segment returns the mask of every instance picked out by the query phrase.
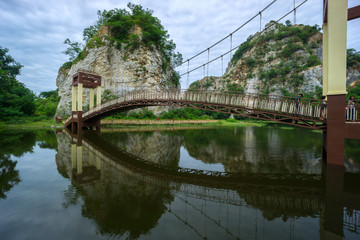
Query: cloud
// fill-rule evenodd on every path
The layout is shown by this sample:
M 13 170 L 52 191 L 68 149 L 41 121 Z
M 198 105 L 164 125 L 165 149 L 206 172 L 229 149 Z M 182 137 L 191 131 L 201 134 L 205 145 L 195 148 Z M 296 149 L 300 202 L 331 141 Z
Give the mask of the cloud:
M 93 0 L 64 0 L 60 1 L 50 0 L 1 0 L 0 5 L 0 46 L 9 48 L 11 55 L 24 66 L 22 73 L 18 78 L 28 87 L 36 92 L 52 90 L 56 88 L 56 78 L 59 67 L 68 59 L 63 53 L 66 47 L 63 42 L 67 37 L 74 41 L 82 41 L 82 32 L 84 28 L 94 24 L 97 18 L 97 10 L 110 10 L 114 8 L 126 8 L 128 1 L 108 0 L 99 1 Z M 132 2 L 153 10 L 155 16 L 159 18 L 177 46 L 177 51 L 181 52 L 186 59 L 207 48 L 233 31 L 269 4 L 273 0 L 244 0 L 240 1 L 226 0 L 174 0 L 170 1 L 150 0 L 137 0 Z M 297 22 L 312 25 L 317 24 L 321 26 L 322 16 L 322 1 L 310 0 L 298 10 L 296 16 Z M 280 18 L 285 13 L 293 8 L 293 1 L 279 0 L 262 14 L 262 29 L 268 21 Z M 245 41 L 249 35 L 256 33 L 260 28 L 260 18 L 258 17 L 233 36 L 233 47 Z M 357 28 L 359 20 L 349 21 L 348 46 L 359 50 L 359 34 Z M 221 75 L 221 68 L 225 69 L 230 56 L 224 56 L 222 64 L 220 59 L 209 66 L 209 74 Z M 230 49 L 230 39 L 227 40 L 210 50 L 210 59 L 222 54 Z M 207 52 L 190 62 L 193 68 L 207 61 Z M 202 68 L 190 76 L 190 83 L 204 76 L 204 69 Z M 294 17 L 291 13 L 286 19 L 293 21 Z M 185 88 L 187 76 L 181 80 Z M 296 0 L 296 4 L 300 4 L 302 0 Z M 187 69 L 186 65 L 178 70 Z M 353 1 L 349 1 L 349 5 L 354 5 Z

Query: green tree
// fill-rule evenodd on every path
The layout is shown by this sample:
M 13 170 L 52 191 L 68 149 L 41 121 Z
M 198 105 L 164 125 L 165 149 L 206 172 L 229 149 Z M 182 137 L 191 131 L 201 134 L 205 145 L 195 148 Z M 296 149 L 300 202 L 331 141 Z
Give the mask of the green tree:
M 71 42 L 69 38 L 67 38 L 63 43 L 68 45 L 68 47 L 63 53 L 69 56 L 69 61 L 71 61 L 75 60 L 80 53 L 83 47 L 81 43 L 77 42 Z
M 17 117 L 29 116 L 33 114 L 35 110 L 34 99 L 35 101 L 35 95 L 32 91 L 25 87 L 23 83 L 19 82 L 15 77 L 20 74 L 20 70 L 22 65 L 14 60 L 8 53 L 8 49 L 0 47 L 0 120 L 12 120 Z
M 57 90 L 53 90 L 53 91 L 42 92 L 40 93 L 38 98 L 36 98 L 35 102 L 36 108 L 35 115 L 46 118 L 52 118 L 55 114 L 60 98 L 58 95 L 58 91 Z

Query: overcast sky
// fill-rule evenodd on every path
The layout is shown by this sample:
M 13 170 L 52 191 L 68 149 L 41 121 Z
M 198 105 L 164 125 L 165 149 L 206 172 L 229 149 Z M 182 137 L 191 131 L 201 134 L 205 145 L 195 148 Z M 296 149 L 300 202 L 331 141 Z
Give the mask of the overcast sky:
M 82 32 L 84 28 L 94 24 L 97 18 L 97 10 L 110 10 L 114 8 L 125 8 L 128 2 L 139 4 L 146 8 L 153 10 L 154 14 L 161 22 L 177 46 L 176 50 L 183 54 L 184 60 L 205 49 L 232 32 L 274 0 L 144 0 L 140 1 L 102 0 L 0 0 L 0 46 L 9 49 L 9 54 L 24 66 L 18 79 L 35 92 L 47 91 L 56 89 L 56 78 L 59 67 L 69 59 L 63 52 L 67 47 L 63 43 L 66 37 L 73 41 L 82 41 Z M 262 14 L 261 26 L 259 16 L 232 36 L 232 47 L 239 45 L 249 36 L 264 28 L 265 24 L 271 20 L 277 20 L 293 8 L 294 0 L 278 0 Z M 309 0 L 296 11 L 296 23 L 322 26 L 322 0 Z M 225 69 L 230 58 L 229 54 L 211 64 L 208 68 L 202 68 L 190 74 L 189 83 L 206 75 L 221 75 Z M 348 48 L 354 48 L 360 51 L 360 19 L 348 21 Z M 223 42 L 210 50 L 209 55 L 210 60 L 230 50 L 230 37 Z M 208 59 L 208 52 L 190 62 L 190 69 L 202 64 Z M 360 4 L 360 0 L 349 0 L 349 7 Z M 294 22 L 294 13 L 281 20 Z M 187 75 L 180 80 L 184 89 L 187 85 Z M 181 73 L 187 69 L 187 65 L 178 69 Z M 296 6 L 304 0 L 295 0 Z

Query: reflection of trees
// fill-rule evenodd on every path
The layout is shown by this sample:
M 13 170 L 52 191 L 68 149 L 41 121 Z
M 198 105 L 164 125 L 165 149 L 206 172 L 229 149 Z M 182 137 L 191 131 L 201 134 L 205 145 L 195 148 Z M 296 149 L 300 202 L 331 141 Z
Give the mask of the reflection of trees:
M 1 146 L 0 151 L 0 198 L 6 198 L 5 192 L 11 191 L 9 190 L 21 181 L 19 174 L 19 171 L 15 169 L 17 162 L 11 160 L 11 154 L 17 157 L 21 157 L 24 153 L 29 152 L 33 152 L 33 148 L 37 141 L 41 140 L 40 147 L 53 148 L 54 138 L 56 142 L 56 139 L 53 132 L 49 131 L 42 131 L 20 130 L 7 130 L 1 132 L 0 145 Z
M 5 131 L 1 133 L 0 144 L 1 148 L 0 151 L 0 155 L 6 154 L 13 155 L 17 157 L 21 157 L 24 153 L 29 152 L 33 152 L 33 146 L 35 145 L 36 141 L 36 132 L 32 131 L 20 131 L 14 130 L 16 131 Z
M 244 127 L 238 128 L 227 128 L 203 130 L 187 130 L 184 135 L 183 144 L 191 156 L 204 162 L 209 163 L 222 163 L 227 171 L 232 172 L 243 171 L 260 172 L 287 171 L 294 173 L 311 171 L 315 167 L 315 171 L 320 170 L 319 166 L 314 166 L 321 157 L 321 140 L 319 142 L 320 134 L 295 128 L 288 129 L 274 128 Z
M 8 155 L 3 155 L 5 156 L 0 156 L 0 198 L 6 198 L 6 197 L 5 193 L 9 191 L 13 187 L 21 181 L 19 175 L 19 171 L 15 169 L 17 163 L 16 161 L 12 161 Z
M 140 184 L 138 182 L 137 186 L 132 184 L 131 185 L 115 186 L 108 186 L 106 191 L 103 192 L 101 198 L 93 198 L 88 196 L 84 196 L 85 201 L 81 211 L 83 216 L 94 220 L 97 224 L 99 232 L 104 235 L 106 234 L 117 235 L 121 236 L 129 232 L 129 238 L 134 239 L 138 238 L 139 236 L 148 232 L 157 225 L 158 220 L 166 210 L 165 204 L 171 202 L 173 197 L 170 194 L 168 189 L 163 189 L 153 188 L 146 183 Z M 117 194 L 110 194 L 114 187 L 117 187 Z M 152 188 L 147 190 L 143 188 Z

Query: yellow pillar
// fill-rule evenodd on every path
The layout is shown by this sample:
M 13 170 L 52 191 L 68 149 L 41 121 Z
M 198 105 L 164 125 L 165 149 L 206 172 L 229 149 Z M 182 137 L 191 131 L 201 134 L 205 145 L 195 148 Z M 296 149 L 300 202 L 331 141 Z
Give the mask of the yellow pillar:
M 327 95 L 337 95 L 346 94 L 346 58 L 347 54 L 346 45 L 347 34 L 348 2 L 347 0 L 328 0 L 327 29 L 327 70 Z
M 327 95 L 328 89 L 328 80 L 327 76 L 328 72 L 328 41 L 328 30 L 327 23 L 324 23 L 322 29 L 323 27 L 323 94 L 321 95 L 325 96 Z
M 82 102 L 83 98 L 82 100 L 83 96 L 83 84 L 81 83 L 79 83 L 78 86 L 77 103 L 78 106 L 77 111 L 82 111 Z
M 71 157 L 72 169 L 75 169 L 76 167 L 77 162 L 76 159 L 77 155 L 76 150 L 76 144 L 72 144 L 71 147 Z
M 77 111 L 77 88 L 76 86 L 72 86 L 72 111 Z
M 92 88 L 90 88 L 90 93 L 89 106 L 90 110 L 94 108 L 94 89 Z
M 76 148 L 77 152 L 77 174 L 81 174 L 82 172 L 82 146 L 77 146 L 77 150 Z
M 97 89 L 97 94 L 96 92 L 97 96 L 96 106 L 100 106 L 101 104 L 101 86 L 98 86 Z

